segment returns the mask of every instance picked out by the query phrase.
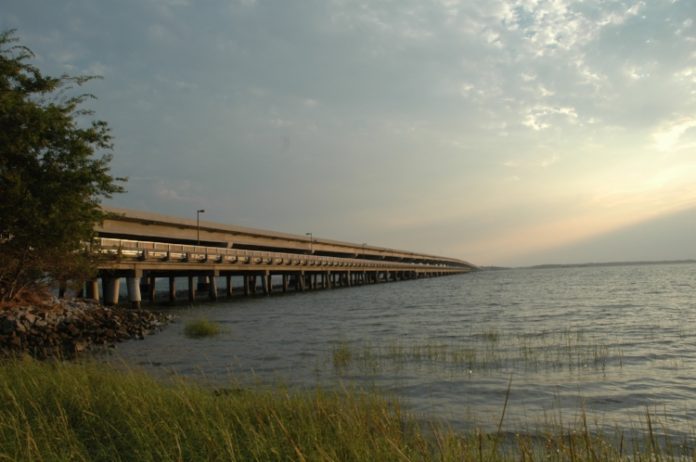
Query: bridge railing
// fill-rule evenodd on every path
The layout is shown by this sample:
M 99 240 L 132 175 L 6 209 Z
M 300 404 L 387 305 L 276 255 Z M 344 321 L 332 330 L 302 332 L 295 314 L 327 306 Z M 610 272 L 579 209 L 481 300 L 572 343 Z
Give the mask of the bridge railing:
M 109 238 L 98 238 L 96 243 L 98 252 L 107 257 L 146 260 L 155 260 L 179 262 L 231 264 L 247 264 L 284 266 L 319 267 L 326 267 L 327 271 L 334 267 L 349 268 L 353 267 L 378 269 L 382 268 L 415 269 L 462 269 L 444 264 L 405 263 L 369 260 L 365 259 L 324 256 L 319 255 L 276 252 L 202 246 Z

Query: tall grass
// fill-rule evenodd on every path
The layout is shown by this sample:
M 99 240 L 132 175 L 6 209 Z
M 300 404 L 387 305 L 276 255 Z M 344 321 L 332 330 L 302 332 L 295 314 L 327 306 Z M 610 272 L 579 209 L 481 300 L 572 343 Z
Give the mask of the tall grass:
M 479 333 L 474 333 L 456 342 L 447 343 L 426 341 L 398 341 L 382 344 L 356 344 L 343 341 L 334 346 L 331 361 L 338 372 L 345 373 L 354 370 L 361 372 L 379 372 L 409 368 L 430 368 L 437 370 L 443 367 L 481 372 L 514 368 L 528 371 L 563 370 L 574 372 L 590 369 L 605 371 L 610 366 L 623 367 L 623 352 L 620 348 L 612 347 L 585 336 L 582 331 L 572 331 L 504 334 L 495 329 L 486 329 Z
M 291 392 L 282 388 L 262 390 L 236 389 L 215 390 L 182 381 L 160 382 L 143 373 L 118 370 L 102 364 L 48 363 L 22 360 L 0 363 L 0 460 L 32 461 L 37 460 L 105 461 L 118 460 L 157 461 L 188 461 L 209 460 L 232 461 L 443 461 L 482 460 L 640 460 L 671 459 L 696 456 L 693 450 L 682 446 L 661 444 L 650 431 L 648 440 L 629 445 L 615 437 L 605 438 L 591 433 L 586 423 L 580 429 L 569 429 L 559 426 L 550 432 L 512 435 L 501 433 L 504 405 L 497 432 L 488 434 L 476 430 L 461 434 L 435 424 L 422 424 L 402 413 L 398 405 L 377 396 L 356 391 L 333 391 Z
M 267 390 L 213 390 L 181 381 L 161 383 L 143 373 L 116 370 L 104 365 L 94 364 L 43 363 L 28 360 L 4 363 L 0 369 L 0 460 L 95 460 L 173 461 L 215 460 L 236 461 L 311 460 L 361 461 L 366 460 L 422 460 L 430 456 L 432 448 L 417 430 L 413 422 L 401 418 L 400 407 L 381 398 L 353 391 L 292 393 L 282 388 Z

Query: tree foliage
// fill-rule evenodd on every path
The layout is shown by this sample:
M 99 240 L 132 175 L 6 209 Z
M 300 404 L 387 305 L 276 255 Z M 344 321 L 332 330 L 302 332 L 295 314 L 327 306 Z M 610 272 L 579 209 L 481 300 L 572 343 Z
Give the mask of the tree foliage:
M 0 300 L 11 300 L 51 279 L 63 281 L 87 276 L 91 261 L 90 254 L 83 249 L 93 239 L 95 224 L 105 217 L 100 207 L 101 199 L 123 191 L 121 178 L 114 178 L 109 171 L 112 146 L 111 136 L 106 122 L 92 119 L 92 112 L 81 107 L 90 94 L 70 95 L 83 84 L 94 78 L 89 76 L 46 76 L 29 62 L 34 56 L 30 49 L 19 44 L 13 30 L 0 33 Z

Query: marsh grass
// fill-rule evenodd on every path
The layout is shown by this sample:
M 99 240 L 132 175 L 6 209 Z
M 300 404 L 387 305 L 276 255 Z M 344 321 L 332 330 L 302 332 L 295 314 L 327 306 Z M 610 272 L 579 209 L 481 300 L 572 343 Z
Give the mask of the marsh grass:
M 348 343 L 342 342 L 333 346 L 332 353 L 332 360 L 334 368 L 341 370 L 346 368 L 351 365 L 353 353 Z
M 219 324 L 205 319 L 198 319 L 196 320 L 192 320 L 187 322 L 184 328 L 184 334 L 190 338 L 199 338 L 216 336 L 222 332 Z
M 383 371 L 402 370 L 409 367 L 434 369 L 443 368 L 489 372 L 507 368 L 515 368 L 527 371 L 559 370 L 576 371 L 591 369 L 603 371 L 611 365 L 623 367 L 623 351 L 619 348 L 613 348 L 587 335 L 581 331 L 565 330 L 557 332 L 540 332 L 505 334 L 495 329 L 486 329 L 479 333 L 473 333 L 458 342 L 398 341 L 377 345 L 359 345 L 343 342 L 333 348 L 331 361 L 335 369 L 343 373 L 353 370 L 376 373 Z
M 280 461 L 511 461 L 681 460 L 696 457 L 693 448 L 659 437 L 654 430 L 660 424 L 647 413 L 647 430 L 634 439 L 618 428 L 615 435 L 604 435 L 591 431 L 585 418 L 574 428 L 556 424 L 547 431 L 510 434 L 502 431 L 505 407 L 502 402 L 497 431 L 489 433 L 478 430 L 458 433 L 435 423 L 420 423 L 402 412 L 398 404 L 375 395 L 353 390 L 291 391 L 281 387 L 262 389 L 212 389 L 178 380 L 161 382 L 143 373 L 131 370 L 118 370 L 104 364 L 88 363 L 48 363 L 31 360 L 4 361 L 0 366 L 0 460 L 27 461 L 43 460 L 100 461 L 122 460 L 155 461 L 163 460 Z

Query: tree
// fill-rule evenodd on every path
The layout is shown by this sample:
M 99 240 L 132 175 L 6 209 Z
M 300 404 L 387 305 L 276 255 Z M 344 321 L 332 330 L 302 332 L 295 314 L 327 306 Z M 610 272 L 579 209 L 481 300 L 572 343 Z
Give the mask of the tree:
M 30 49 L 19 44 L 14 31 L 0 32 L 0 302 L 16 299 L 24 292 L 35 290 L 50 280 L 64 280 L 87 277 L 92 265 L 92 255 L 84 247 L 94 238 L 94 226 L 106 216 L 100 207 L 100 200 L 124 191 L 120 183 L 126 179 L 112 177 L 109 170 L 112 146 L 110 132 L 106 122 L 92 119 L 93 112 L 80 107 L 92 94 L 70 95 L 94 76 L 46 76 L 28 61 L 34 57 Z

